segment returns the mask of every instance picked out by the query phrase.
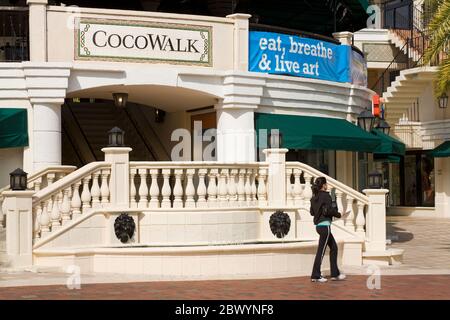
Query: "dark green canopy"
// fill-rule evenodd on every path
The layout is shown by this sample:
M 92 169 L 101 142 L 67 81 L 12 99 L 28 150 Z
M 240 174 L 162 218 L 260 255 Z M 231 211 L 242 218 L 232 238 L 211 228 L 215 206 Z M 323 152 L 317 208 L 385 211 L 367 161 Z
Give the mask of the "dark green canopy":
M 406 150 L 405 144 L 389 135 L 385 134 L 381 131 L 376 129 L 373 129 L 372 133 L 381 139 L 381 143 L 378 148 L 376 148 L 374 152 L 375 154 L 386 155 L 390 155 L 403 156 L 405 153 L 405 148 Z
M 430 154 L 434 157 L 450 157 L 450 140 L 448 141 L 446 141 L 431 151 Z
M 13 108 L 0 108 L 0 148 L 7 148 L 28 146 L 27 112 L 27 109 Z
M 282 135 L 282 147 L 290 149 L 319 150 L 344 150 L 349 151 L 372 152 L 380 145 L 381 141 L 377 136 L 368 133 L 352 123 L 342 119 L 304 116 L 284 115 L 260 113 L 255 113 L 255 128 L 259 137 L 259 129 L 267 129 L 268 133 L 273 129 L 279 129 Z
M 392 163 L 400 163 L 401 159 L 399 156 L 393 155 L 392 155 L 374 154 L 374 161 Z

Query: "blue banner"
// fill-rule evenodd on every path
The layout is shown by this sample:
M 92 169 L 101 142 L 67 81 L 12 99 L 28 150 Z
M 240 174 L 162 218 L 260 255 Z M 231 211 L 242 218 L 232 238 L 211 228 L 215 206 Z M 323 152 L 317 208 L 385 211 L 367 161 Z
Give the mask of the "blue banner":
M 259 72 L 273 74 L 281 74 L 340 82 L 351 82 L 351 47 L 347 45 L 340 45 L 319 40 L 289 35 L 268 32 L 252 31 L 249 35 L 249 71 Z

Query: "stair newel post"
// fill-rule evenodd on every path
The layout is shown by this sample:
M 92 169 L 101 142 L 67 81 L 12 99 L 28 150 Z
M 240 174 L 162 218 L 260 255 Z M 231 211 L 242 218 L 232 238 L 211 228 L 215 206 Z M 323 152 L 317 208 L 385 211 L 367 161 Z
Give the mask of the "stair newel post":
M 170 208 L 171 206 L 170 196 L 171 194 L 171 189 L 169 180 L 171 172 L 171 169 L 162 169 L 163 180 L 163 184 L 161 192 L 162 194 L 162 198 L 161 207 L 164 208 Z
M 81 215 L 81 206 L 82 204 L 79 191 L 81 185 L 81 181 L 80 181 L 73 183 L 72 197 L 71 202 L 72 214 L 72 218 L 74 219 L 79 216 Z
M 147 184 L 147 169 L 141 168 L 137 170 L 140 176 L 139 197 L 138 209 L 139 208 L 147 208 L 148 204 L 148 199 L 147 199 L 149 191 Z
M 197 189 L 198 200 L 197 203 L 197 207 L 202 208 L 203 208 L 207 207 L 206 200 L 205 195 L 206 197 L 206 190 L 205 177 L 207 173 L 207 169 L 199 169 L 198 171 L 199 181 Z
M 368 209 L 366 217 L 366 241 L 365 245 L 366 251 L 386 251 L 386 194 L 390 191 L 386 189 L 365 189 L 363 191 L 369 199 Z
M 61 206 L 61 214 L 62 224 L 64 225 L 65 222 L 70 220 L 71 218 L 70 213 L 70 209 L 71 209 L 69 197 L 70 187 L 63 190 L 63 198 Z
M 207 200 L 208 207 L 216 207 L 217 205 L 217 185 L 216 178 L 218 174 L 218 169 L 212 168 L 214 169 L 210 169 L 208 177 L 209 177 L 209 180 L 207 190 L 208 197 Z
M 132 149 L 128 147 L 107 147 L 102 149 L 105 155 L 105 162 L 111 165 L 111 170 L 109 186 L 110 196 L 110 205 L 118 209 L 128 209 L 130 206 L 130 175 L 129 154 Z
M 196 169 L 187 169 L 186 171 L 186 175 L 187 179 L 185 191 L 186 195 L 185 207 L 188 208 L 192 208 L 196 207 L 194 199 L 195 193 L 195 188 L 193 182 L 193 177 L 195 173 Z
M 32 198 L 34 191 L 23 190 L 25 191 L 4 191 L 3 195 L 5 203 L 6 225 L 6 253 L 10 262 L 10 267 L 28 266 L 32 266 L 32 251 L 34 231 L 33 216 L 33 207 Z
M 150 196 L 150 200 L 149 207 L 152 208 L 157 208 L 160 206 L 159 199 L 159 194 L 160 192 L 158 184 L 158 180 L 159 169 L 150 169 L 151 180 L 151 184 L 149 192 Z
M 176 208 L 182 208 L 183 206 L 183 188 L 182 183 L 183 169 L 176 169 L 174 170 L 175 180 L 175 184 L 173 190 L 174 198 L 173 203 L 173 207 Z

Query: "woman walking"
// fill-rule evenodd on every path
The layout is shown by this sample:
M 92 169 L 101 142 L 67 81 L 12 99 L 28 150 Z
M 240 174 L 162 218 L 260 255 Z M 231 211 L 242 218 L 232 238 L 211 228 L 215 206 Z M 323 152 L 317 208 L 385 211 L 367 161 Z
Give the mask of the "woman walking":
M 331 232 L 331 226 L 332 218 L 335 217 L 340 218 L 341 214 L 338 212 L 337 207 L 332 205 L 332 201 L 331 197 L 327 191 L 327 182 L 325 177 L 320 177 L 315 180 L 313 187 L 312 185 L 313 196 L 311 200 L 310 214 L 314 217 L 314 223 L 316 226 L 316 230 L 319 235 L 319 243 L 315 259 L 311 277 L 311 281 L 316 282 L 325 282 L 328 280 L 321 275 L 321 266 L 323 258 L 325 254 L 326 246 L 328 245 L 330 249 L 330 258 L 331 280 L 344 280 L 346 276 L 340 273 L 337 264 L 338 247 L 334 238 Z

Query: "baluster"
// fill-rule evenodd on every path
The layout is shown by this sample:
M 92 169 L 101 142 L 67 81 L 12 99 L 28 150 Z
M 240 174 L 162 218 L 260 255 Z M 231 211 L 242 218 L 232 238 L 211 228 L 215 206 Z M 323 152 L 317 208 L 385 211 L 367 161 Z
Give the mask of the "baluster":
M 310 200 L 312 196 L 311 181 L 312 176 L 309 173 L 305 172 L 304 173 L 305 184 L 303 192 L 304 198 L 304 207 L 309 213 L 310 207 Z
M 75 185 L 71 186 L 73 187 L 71 203 L 72 213 L 72 219 L 74 219 L 80 216 L 81 214 L 81 206 L 82 204 L 80 196 L 79 191 L 81 184 L 81 182 L 79 181 L 73 184 Z
M 34 181 L 34 191 L 36 192 L 40 191 L 42 182 L 42 177 L 38 178 Z
M 358 200 L 357 205 L 358 209 L 356 217 L 356 231 L 359 235 L 364 236 L 365 231 L 364 226 L 365 228 L 365 220 L 364 211 L 365 205 L 363 202 L 359 201 Z
M 229 202 L 229 206 L 235 206 L 238 199 L 237 198 L 236 178 L 237 173 L 238 175 L 238 170 L 236 169 L 231 169 L 230 172 L 228 184 L 228 188 Z
M 173 191 L 174 196 L 173 207 L 176 208 L 182 208 L 183 206 L 183 192 L 182 181 L 183 169 L 175 169 L 174 171 L 175 179 L 175 183 Z
M 218 174 L 218 169 L 210 169 L 209 176 L 208 174 L 209 180 L 207 191 L 208 195 L 207 204 L 208 202 L 208 207 L 216 207 L 217 205 L 217 189 L 216 178 Z
M 47 176 L 47 186 L 50 186 L 54 182 L 56 175 L 55 173 L 48 173 Z
M 289 207 L 290 206 L 294 205 L 294 201 L 293 190 L 291 183 L 291 177 L 293 170 L 294 169 L 286 169 L 286 203 Z
M 56 230 L 57 228 L 61 226 L 60 220 L 61 218 L 61 213 L 59 208 L 58 201 L 57 202 L 58 195 L 54 196 L 53 197 L 53 205 L 51 213 L 51 227 L 52 231 Z
M 295 169 L 293 170 L 294 178 L 294 185 L 293 189 L 294 197 L 294 203 L 296 207 L 301 208 L 303 205 L 303 199 L 302 194 L 303 190 L 300 179 L 301 174 L 301 170 L 299 169 Z
M 355 228 L 354 222 L 354 218 L 355 218 L 353 210 L 353 205 L 354 199 L 347 195 L 347 201 L 346 212 L 347 214 L 345 218 L 345 226 L 350 228 L 353 232 Z
M 198 171 L 199 181 L 197 189 L 198 200 L 196 206 L 199 208 L 203 208 L 207 207 L 206 198 L 206 190 L 205 177 L 207 173 L 207 169 L 199 169 Z
M 160 207 L 159 197 L 160 189 L 159 191 L 158 180 L 157 182 L 158 177 L 159 169 L 150 169 L 151 180 L 151 184 L 149 192 L 150 194 L 150 200 L 149 207 L 152 208 L 156 208 Z
M 267 204 L 266 183 L 267 173 L 267 169 L 265 168 L 261 168 L 260 170 L 259 168 L 258 185 L 258 198 L 259 206 L 266 206 Z
M 186 198 L 185 207 L 190 208 L 191 208 L 195 207 L 195 203 L 194 199 L 195 193 L 195 188 L 193 182 L 193 177 L 195 173 L 195 169 L 187 169 L 186 172 L 187 179 L 186 188 Z
M 138 208 L 147 208 L 148 204 L 148 200 L 147 197 L 149 193 L 149 190 L 147 184 L 147 169 L 138 169 L 138 173 L 140 176 L 139 196 L 139 199 Z
M 245 178 L 244 189 L 246 200 L 245 204 L 248 206 L 251 206 L 252 204 L 253 199 L 252 198 L 252 187 L 251 183 L 252 169 L 248 169 L 247 171 L 246 169 Z
M 219 191 L 218 189 L 219 195 L 219 201 L 220 207 L 225 207 L 228 205 L 227 200 L 228 191 L 227 188 L 227 183 L 228 169 L 221 169 L 221 170 L 219 178 Z
M 161 192 L 162 194 L 162 198 L 161 207 L 164 208 L 170 208 L 171 206 L 170 196 L 171 194 L 171 189 L 169 181 L 171 170 L 172 169 L 162 169 L 163 180 L 163 184 Z
M 253 206 L 257 205 L 257 199 L 256 194 L 257 196 L 256 178 L 256 169 L 250 169 L 250 182 L 251 198 L 250 205 Z
M 83 190 L 81 195 L 82 207 L 82 211 L 83 215 L 91 206 L 90 204 L 91 198 L 91 194 L 89 188 L 89 182 L 91 178 L 90 176 L 82 179 L 83 186 Z
M 344 212 L 344 211 L 343 192 L 341 190 L 335 189 L 336 201 L 337 207 L 339 212 L 343 214 Z M 335 220 L 335 224 L 343 226 L 344 224 L 344 219 L 340 218 L 342 219 L 337 219 Z
M 138 205 L 136 199 L 136 194 L 135 177 L 137 173 L 137 169 L 132 168 L 131 170 L 130 168 L 130 177 L 129 175 L 130 183 L 129 181 L 130 189 L 130 195 L 129 193 L 130 200 L 129 200 L 131 209 L 132 208 L 137 208 Z
M 42 211 L 42 207 L 41 203 L 38 203 L 36 206 L 35 220 L 33 221 L 34 225 L 34 239 L 39 239 L 40 237 L 40 231 L 41 225 L 40 227 L 40 222 Z
M 241 169 L 239 170 L 238 179 L 237 193 L 238 195 L 238 204 L 240 207 L 244 207 L 246 205 L 245 186 L 245 175 L 247 171 L 246 169 Z
M 49 228 L 51 220 L 50 221 L 50 216 L 48 212 L 49 208 L 50 200 L 45 200 L 47 201 L 44 201 L 43 209 L 41 214 L 39 222 L 40 222 L 41 237 L 42 237 L 50 232 L 50 228 Z
M 63 190 L 63 198 L 61 206 L 61 221 L 63 226 L 65 222 L 70 220 L 71 219 L 70 212 L 71 207 L 69 197 L 70 187 Z
M 100 207 L 100 191 L 99 182 L 100 172 L 96 172 L 92 174 L 92 180 L 93 178 L 91 190 L 92 202 L 92 206 L 93 208 L 97 208 Z
M 101 184 L 101 190 L 100 188 L 101 194 L 101 202 L 104 206 L 109 203 L 109 198 L 110 192 L 108 182 L 108 178 L 110 174 L 110 170 L 108 169 L 101 171 L 101 177 L 102 181 Z

